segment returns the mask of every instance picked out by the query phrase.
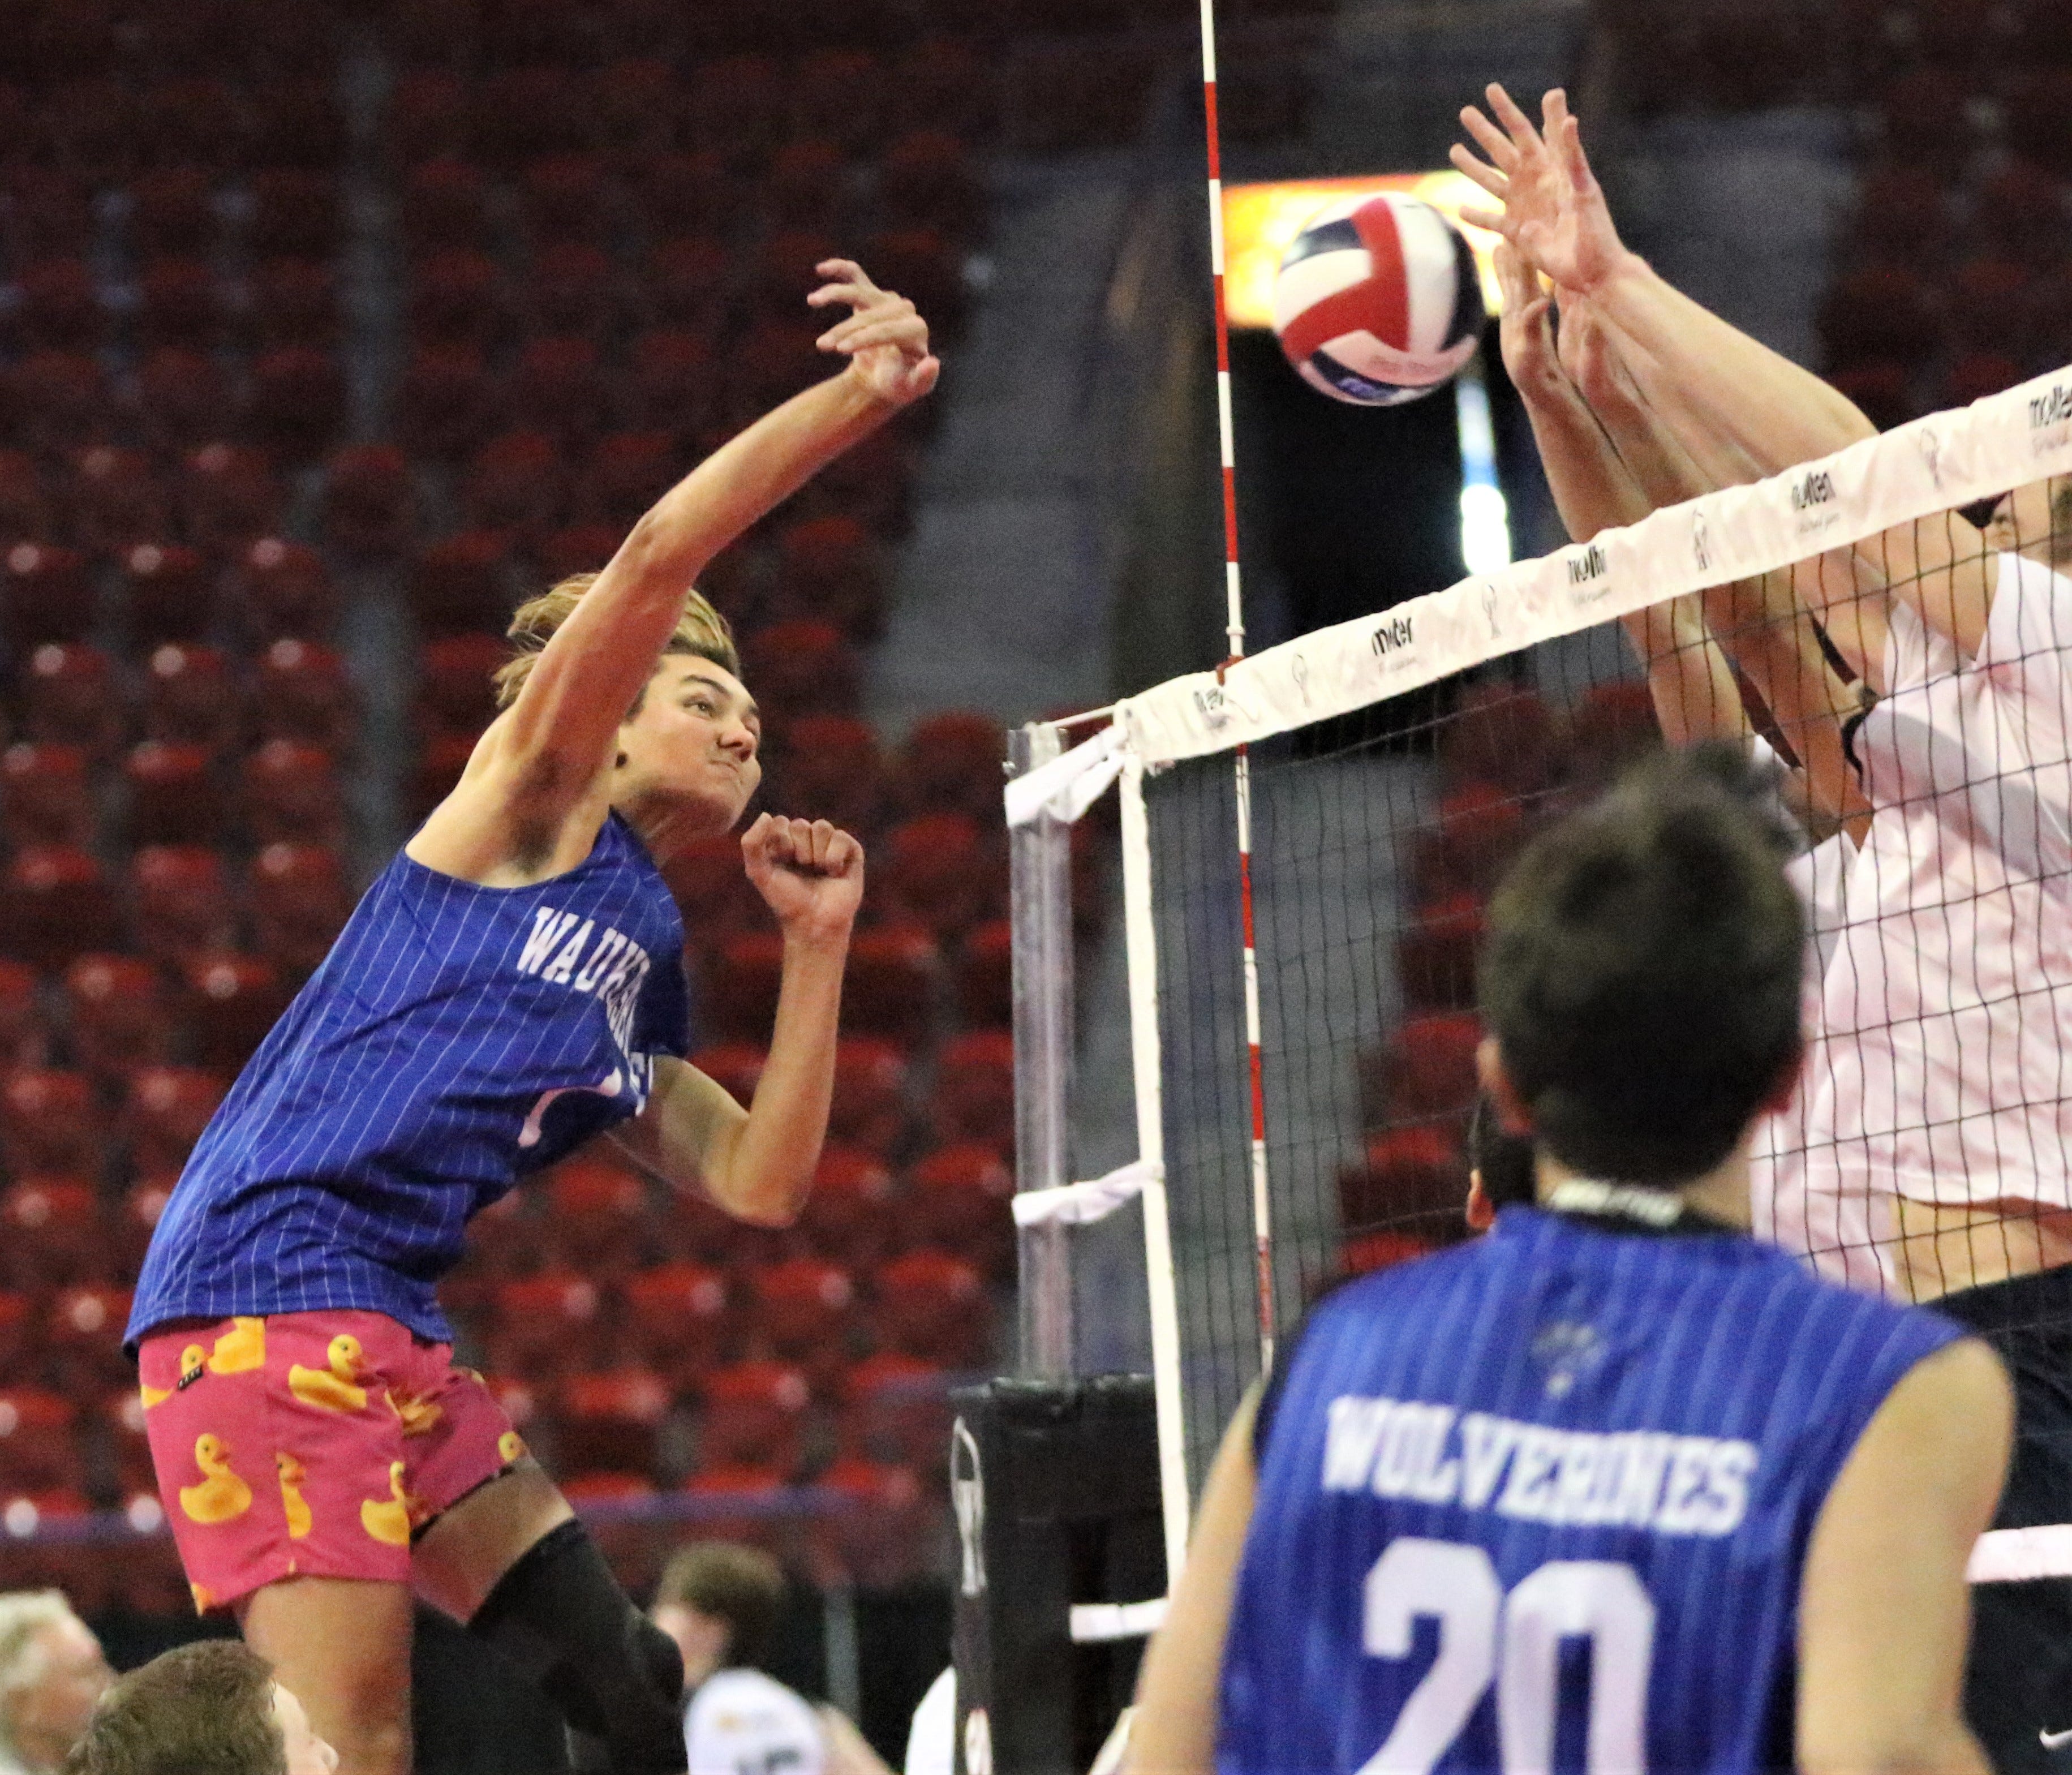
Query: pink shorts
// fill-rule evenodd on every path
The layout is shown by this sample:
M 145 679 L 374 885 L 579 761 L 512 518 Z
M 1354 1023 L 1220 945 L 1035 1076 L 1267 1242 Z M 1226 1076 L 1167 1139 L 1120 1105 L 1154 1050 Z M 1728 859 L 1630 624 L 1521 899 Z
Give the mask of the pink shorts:
M 200 1613 L 222 1608 L 265 1584 L 298 1575 L 409 1582 L 413 1534 L 464 1496 L 524 1457 L 524 1445 L 478 1374 L 452 1366 L 450 1346 L 426 1343 L 384 1314 L 337 1310 L 167 1325 L 142 1340 L 138 1362 L 148 1438 L 162 1502 Z

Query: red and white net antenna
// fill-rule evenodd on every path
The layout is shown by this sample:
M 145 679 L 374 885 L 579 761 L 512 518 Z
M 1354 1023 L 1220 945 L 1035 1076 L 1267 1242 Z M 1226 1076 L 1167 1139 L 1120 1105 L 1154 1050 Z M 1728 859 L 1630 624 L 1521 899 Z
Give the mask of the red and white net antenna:
M 1225 264 L 1214 0 L 1200 0 L 1219 420 L 1226 549 L 1227 664 L 1244 657 L 1245 645 L 1240 575 Z M 1252 857 L 1252 802 L 1248 749 L 1240 745 L 1235 754 L 1235 781 L 1242 915 L 1244 1013 L 1248 1046 L 1251 1124 L 1250 1161 L 1262 1369 L 1270 1367 L 1273 1358 L 1276 1321 L 1261 1054 L 1261 1022 L 1256 944 Z

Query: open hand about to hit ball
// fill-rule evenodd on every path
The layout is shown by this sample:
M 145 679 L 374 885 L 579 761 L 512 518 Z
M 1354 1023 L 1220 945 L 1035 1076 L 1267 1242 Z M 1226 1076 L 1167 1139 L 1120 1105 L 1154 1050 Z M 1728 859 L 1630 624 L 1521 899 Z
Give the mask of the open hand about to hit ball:
M 878 401 L 902 408 L 926 396 L 935 386 L 942 367 L 930 349 L 927 325 L 911 300 L 878 288 L 856 262 L 844 258 L 820 262 L 816 273 L 830 281 L 806 298 L 810 306 L 821 307 L 837 303 L 847 303 L 853 313 L 831 327 L 816 341 L 820 350 L 849 358 L 848 374 Z
M 864 851 L 857 840 L 826 821 L 788 818 L 765 813 L 742 835 L 742 845 L 746 874 L 775 914 L 787 939 L 820 942 L 845 942 L 861 903 L 864 883 Z

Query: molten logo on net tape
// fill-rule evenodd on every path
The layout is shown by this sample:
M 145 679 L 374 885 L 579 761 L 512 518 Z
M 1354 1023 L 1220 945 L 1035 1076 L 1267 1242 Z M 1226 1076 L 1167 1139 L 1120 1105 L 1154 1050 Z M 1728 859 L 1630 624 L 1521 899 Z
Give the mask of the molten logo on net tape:
M 1414 646 L 1413 618 L 1405 614 L 1383 620 L 1371 635 L 1370 646 L 1375 656 L 1384 660 Z

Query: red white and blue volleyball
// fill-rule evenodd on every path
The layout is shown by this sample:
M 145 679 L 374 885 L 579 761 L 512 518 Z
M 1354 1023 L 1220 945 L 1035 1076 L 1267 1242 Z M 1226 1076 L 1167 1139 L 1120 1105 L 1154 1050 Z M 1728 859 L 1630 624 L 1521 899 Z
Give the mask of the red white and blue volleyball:
M 1274 328 L 1289 361 L 1315 388 L 1336 400 L 1359 405 L 1392 406 L 1416 401 L 1451 380 L 1476 350 L 1485 319 L 1480 281 L 1471 249 L 1457 228 L 1433 206 L 1401 193 L 1384 192 L 1351 197 L 1323 209 L 1293 240 L 1281 258 L 1276 283 Z

